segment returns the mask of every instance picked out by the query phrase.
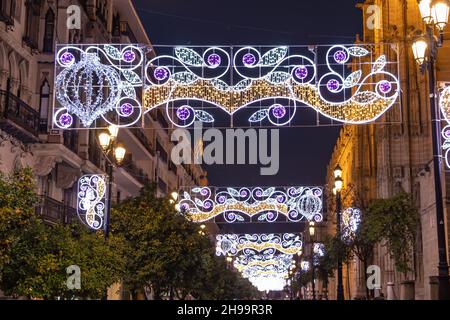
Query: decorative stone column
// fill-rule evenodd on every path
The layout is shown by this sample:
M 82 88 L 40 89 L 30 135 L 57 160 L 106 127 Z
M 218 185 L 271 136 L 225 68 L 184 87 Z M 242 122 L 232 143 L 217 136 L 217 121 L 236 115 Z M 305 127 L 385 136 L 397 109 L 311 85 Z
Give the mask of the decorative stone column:
M 397 298 L 395 292 L 395 287 L 393 282 L 388 282 L 387 285 L 387 300 L 397 300 Z
M 436 276 L 431 276 L 429 281 L 430 287 L 429 299 L 432 300 L 439 300 L 439 278 Z
M 401 282 L 400 299 L 403 300 L 415 300 L 415 281 L 409 281 L 403 281 Z

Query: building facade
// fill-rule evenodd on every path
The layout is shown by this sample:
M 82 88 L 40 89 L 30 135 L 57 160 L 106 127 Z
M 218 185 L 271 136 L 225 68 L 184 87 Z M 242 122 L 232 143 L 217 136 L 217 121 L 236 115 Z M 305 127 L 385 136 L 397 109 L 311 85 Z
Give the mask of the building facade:
M 36 176 L 38 185 L 37 191 L 41 199 L 37 209 L 47 222 L 67 222 L 76 217 L 76 192 L 78 178 L 84 174 L 105 173 L 106 159 L 97 141 L 98 130 L 56 130 L 52 128 L 52 119 L 55 47 L 56 43 L 136 43 L 152 45 L 130 0 L 1 0 L 0 10 L 0 172 L 7 173 L 17 168 L 28 166 L 32 168 Z M 123 165 L 113 169 L 113 202 L 136 196 L 145 183 L 152 181 L 156 182 L 159 197 L 177 190 L 182 186 L 206 185 L 206 172 L 198 165 L 177 166 L 169 159 L 173 144 L 170 140 L 170 131 L 167 118 L 163 112 L 156 110 L 146 120 L 146 128 L 119 129 L 118 141 L 126 142 L 127 154 Z M 80 25 L 69 29 L 69 20 L 74 15 L 79 15 Z
M 388 198 L 402 191 L 410 193 L 420 213 L 420 220 L 414 252 L 411 252 L 413 271 L 405 275 L 398 273 L 383 243 L 376 245 L 372 264 L 381 267 L 381 292 L 389 299 L 405 298 L 402 289 L 408 289 L 416 299 L 436 299 L 436 285 L 433 277 L 438 276 L 438 252 L 434 185 L 430 106 L 427 74 L 421 71 L 416 62 L 411 48 L 415 35 L 426 30 L 416 0 L 367 1 L 357 5 L 363 12 L 364 32 L 361 41 L 365 43 L 389 43 L 398 44 L 399 64 L 399 71 L 402 94 L 400 99 L 401 107 L 389 111 L 375 123 L 366 125 L 344 127 L 337 142 L 327 170 L 327 182 L 329 187 L 334 185 L 333 171 L 338 163 L 343 169 L 344 188 L 342 192 L 343 207 L 359 206 L 366 207 L 371 200 L 379 198 Z M 344 289 L 346 300 L 364 296 L 366 287 L 364 273 L 361 262 L 355 259 L 344 267 Z M 438 81 L 450 81 L 450 65 L 448 59 L 450 48 L 448 33 L 444 33 L 444 45 L 440 50 L 436 69 Z M 445 223 L 448 253 L 448 235 L 449 219 L 448 215 L 449 197 L 444 179 L 444 189 Z M 336 296 L 336 279 L 331 279 L 330 288 L 330 299 Z M 331 233 L 335 233 L 335 215 L 331 213 L 329 227 Z M 329 212 L 335 212 L 334 201 L 330 201 Z M 333 199 L 331 187 L 328 191 L 329 197 Z

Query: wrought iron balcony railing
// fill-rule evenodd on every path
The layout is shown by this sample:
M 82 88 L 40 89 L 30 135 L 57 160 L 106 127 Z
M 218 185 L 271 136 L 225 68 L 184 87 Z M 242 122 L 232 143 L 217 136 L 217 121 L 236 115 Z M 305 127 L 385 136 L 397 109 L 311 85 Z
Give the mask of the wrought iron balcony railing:
M 38 204 L 36 208 L 36 213 L 47 223 L 53 224 L 60 223 L 70 224 L 77 216 L 77 213 L 75 208 L 65 205 L 61 202 L 47 196 L 41 196 Z
M 137 128 L 132 128 L 134 129 L 130 129 L 130 131 L 139 141 L 146 149 L 152 156 L 155 156 L 155 150 L 151 143 L 150 143 L 148 139 L 142 131 L 141 129 Z
M 0 89 L 0 128 L 24 142 L 26 143 L 37 142 L 38 140 L 40 121 L 39 113 L 19 98 L 11 93 Z
M 145 174 L 143 170 L 137 167 L 135 163 L 132 160 L 128 159 L 123 163 L 122 168 L 125 170 L 134 178 L 141 183 L 145 185 L 146 184 L 150 181 L 150 179 L 147 174 Z

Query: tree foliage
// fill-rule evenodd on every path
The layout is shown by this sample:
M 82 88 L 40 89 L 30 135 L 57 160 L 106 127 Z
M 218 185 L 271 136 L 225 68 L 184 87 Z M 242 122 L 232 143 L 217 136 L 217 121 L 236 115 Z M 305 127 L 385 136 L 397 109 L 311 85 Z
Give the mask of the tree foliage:
M 125 254 L 127 268 L 124 277 L 124 282 L 134 296 L 143 291 L 144 287 L 151 286 L 157 299 L 162 298 L 163 293 L 168 293 L 170 298 L 184 299 L 189 295 L 204 299 L 220 299 L 234 298 L 247 295 L 252 297 L 255 293 L 248 281 L 244 281 L 234 272 L 228 271 L 223 260 L 214 256 L 214 247 L 209 238 L 199 233 L 199 227 L 174 211 L 173 205 L 166 199 L 156 198 L 154 185 L 148 185 L 141 192 L 139 197 L 127 200 L 114 207 L 111 218 L 112 232 L 121 235 L 126 239 L 128 247 Z
M 406 274 L 410 269 L 412 253 L 414 246 L 418 221 L 418 211 L 412 201 L 411 195 L 407 193 L 401 193 L 391 198 L 374 200 L 369 206 L 365 215 L 366 223 L 366 236 L 371 241 L 385 241 L 390 255 L 394 260 L 397 271 L 401 272 Z
M 113 236 L 106 243 L 101 234 L 90 232 L 83 226 L 77 223 L 70 225 L 57 224 L 52 226 L 45 224 L 35 213 L 36 196 L 34 179 L 30 168 L 14 172 L 11 176 L 1 176 L 0 181 L 0 231 L 1 254 L 0 275 L 0 288 L 6 295 L 48 299 L 81 297 L 82 298 L 100 298 L 105 290 L 115 282 L 119 280 L 125 267 L 123 257 L 123 241 Z M 72 290 L 67 285 L 68 274 L 65 269 L 72 265 L 80 266 L 81 273 L 81 290 Z

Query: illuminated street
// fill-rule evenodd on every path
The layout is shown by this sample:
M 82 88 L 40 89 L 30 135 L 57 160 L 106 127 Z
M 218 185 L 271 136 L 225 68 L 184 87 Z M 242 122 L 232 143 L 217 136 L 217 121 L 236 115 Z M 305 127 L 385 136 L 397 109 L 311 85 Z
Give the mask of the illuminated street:
M 175 303 L 167 314 L 182 317 L 279 316 L 276 301 L 311 305 L 315 302 L 363 300 L 372 305 L 374 300 L 450 300 L 448 187 L 450 168 L 450 70 L 448 28 L 450 0 L 277 1 L 240 1 L 48 0 L 1 0 L 0 11 L 0 300 L 143 300 Z

